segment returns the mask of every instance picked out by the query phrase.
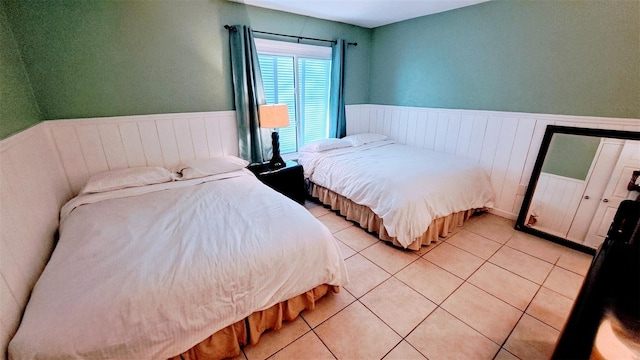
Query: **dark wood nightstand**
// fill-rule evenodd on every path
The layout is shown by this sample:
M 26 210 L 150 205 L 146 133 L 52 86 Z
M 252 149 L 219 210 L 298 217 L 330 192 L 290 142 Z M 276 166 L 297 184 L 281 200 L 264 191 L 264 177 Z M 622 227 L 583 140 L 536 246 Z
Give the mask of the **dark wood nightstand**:
M 271 169 L 268 164 L 249 165 L 248 169 L 254 173 L 263 183 L 299 203 L 304 204 L 305 198 L 304 175 L 302 166 L 295 161 L 287 160 L 284 167 L 277 169 Z

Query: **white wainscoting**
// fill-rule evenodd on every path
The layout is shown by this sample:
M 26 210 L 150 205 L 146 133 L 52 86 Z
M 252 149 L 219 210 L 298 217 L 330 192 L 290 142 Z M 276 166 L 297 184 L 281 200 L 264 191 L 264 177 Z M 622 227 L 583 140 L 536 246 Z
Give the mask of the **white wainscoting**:
M 223 155 L 238 155 L 238 141 L 234 111 L 170 114 L 50 121 L 48 125 L 50 129 L 73 193 L 76 194 L 91 175 L 108 170 L 140 166 L 160 166 L 171 168 L 186 160 Z
M 54 245 L 55 234 L 58 228 L 58 216 L 61 205 L 71 197 L 71 189 L 64 173 L 52 139 L 45 125 L 40 124 L 0 142 L 0 308 L 0 353 L 5 354 L 8 342 L 16 330 L 33 287 L 49 258 Z
M 555 235 L 559 237 L 566 238 L 586 185 L 585 181 L 570 178 L 547 173 L 541 172 L 539 178 L 535 194 L 532 199 L 529 214 L 534 216 L 536 220 L 532 227 L 541 231 Z M 557 204 L 565 204 L 560 206 Z
M 623 119 L 486 111 L 407 107 L 380 105 L 351 105 L 346 107 L 347 125 L 347 134 L 370 132 L 385 134 L 398 143 L 461 155 L 477 161 L 489 173 L 497 199 L 493 213 L 513 219 L 517 217 L 543 137 L 547 125 L 554 125 L 634 131 L 640 131 L 640 119 Z

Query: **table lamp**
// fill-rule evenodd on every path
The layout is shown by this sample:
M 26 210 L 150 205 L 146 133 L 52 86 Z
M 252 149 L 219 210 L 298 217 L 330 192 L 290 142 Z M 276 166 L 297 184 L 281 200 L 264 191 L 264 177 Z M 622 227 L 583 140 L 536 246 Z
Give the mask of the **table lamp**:
M 289 119 L 288 108 L 286 104 L 272 104 L 268 105 L 259 105 L 259 113 L 260 127 L 265 128 L 273 128 L 272 137 L 272 157 L 269 163 L 270 168 L 278 169 L 285 166 L 284 161 L 280 155 L 279 142 L 279 134 L 275 129 L 288 126 L 289 124 Z

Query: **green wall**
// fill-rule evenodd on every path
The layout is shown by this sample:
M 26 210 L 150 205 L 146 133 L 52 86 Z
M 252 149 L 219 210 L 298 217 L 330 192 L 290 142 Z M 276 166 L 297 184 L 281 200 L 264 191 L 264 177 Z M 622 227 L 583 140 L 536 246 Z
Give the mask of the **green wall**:
M 543 172 L 580 180 L 585 180 L 601 140 L 599 137 L 586 136 L 566 134 L 554 134 L 549 146 L 541 171 Z
M 233 110 L 233 100 L 226 24 L 246 24 L 257 30 L 329 39 L 341 37 L 360 45 L 349 48 L 347 55 L 346 104 L 370 103 L 409 106 L 475 109 L 596 116 L 640 118 L 640 2 L 636 0 L 557 0 L 498 0 L 372 29 L 252 7 L 223 0 L 162 1 L 0 0 L 2 10 L 0 36 L 1 76 L 0 139 L 42 120 L 180 112 Z
M 257 30 L 328 39 L 340 37 L 358 43 L 358 47 L 349 47 L 347 58 L 346 103 L 366 103 L 369 73 L 371 30 L 355 26 L 258 8 L 221 0 L 162 1 L 2 0 L 6 2 L 7 14 L 32 82 L 34 91 L 44 119 L 55 119 L 164 113 L 234 110 L 228 39 L 228 31 L 222 27 L 226 24 L 246 24 Z
M 539 113 L 640 118 L 640 0 L 555 0 L 494 0 L 486 3 L 374 28 L 369 103 L 444 108 L 479 109 Z
M 4 7 L 0 5 L 0 139 L 38 123 L 41 119 L 41 115 L 33 93 L 27 73 L 12 31 L 7 20 Z

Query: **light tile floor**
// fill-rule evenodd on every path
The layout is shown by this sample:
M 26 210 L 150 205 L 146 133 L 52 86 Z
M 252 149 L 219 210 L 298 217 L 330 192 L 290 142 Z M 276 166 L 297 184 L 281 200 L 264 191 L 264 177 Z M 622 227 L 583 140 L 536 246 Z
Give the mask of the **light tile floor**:
M 453 234 L 418 251 L 407 251 L 388 245 L 342 217 L 315 203 L 306 202 L 307 209 L 330 229 L 338 241 L 349 272 L 350 282 L 337 294 L 330 294 L 318 302 L 315 310 L 305 312 L 279 330 L 265 333 L 257 345 L 245 347 L 240 358 L 253 359 L 485 359 L 546 359 L 550 357 L 592 259 L 589 255 L 513 230 L 514 222 L 491 214 L 475 216 Z

